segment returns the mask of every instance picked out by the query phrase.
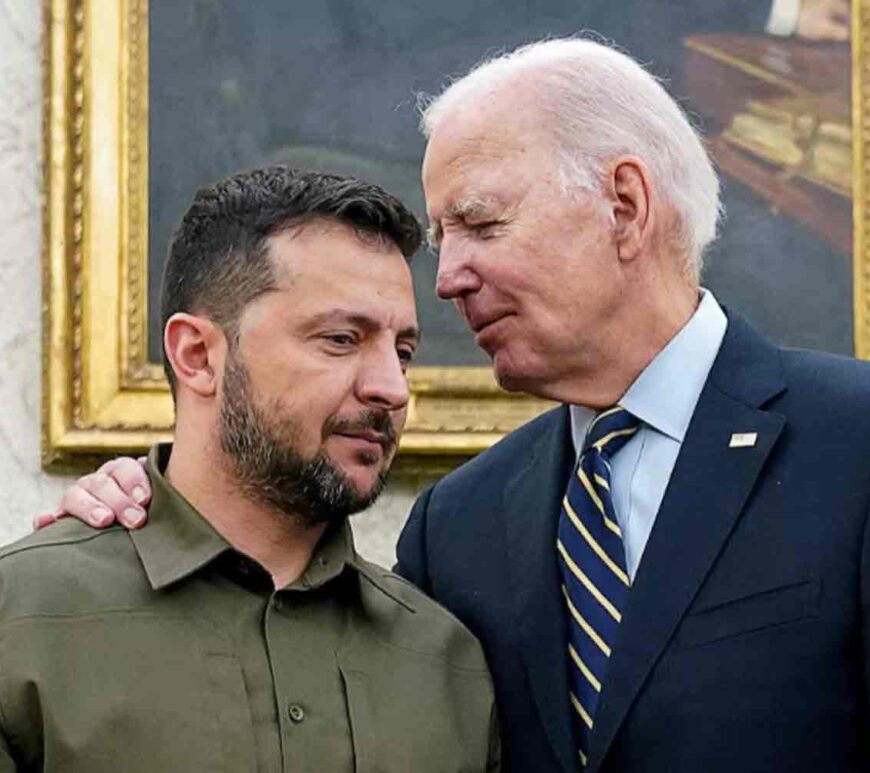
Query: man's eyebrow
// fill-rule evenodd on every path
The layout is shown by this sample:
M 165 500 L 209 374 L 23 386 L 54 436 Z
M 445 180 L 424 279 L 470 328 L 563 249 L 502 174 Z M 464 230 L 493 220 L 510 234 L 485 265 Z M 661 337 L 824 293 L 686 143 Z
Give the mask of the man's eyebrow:
M 419 345 L 422 338 L 422 333 L 420 329 L 414 326 L 410 326 L 401 330 L 400 330 L 397 337 L 401 340 L 408 341 L 414 344 L 415 347 Z
M 378 320 L 363 313 L 339 309 L 333 309 L 313 316 L 310 321 L 310 328 L 327 323 L 344 323 L 352 325 L 368 332 L 380 330 L 384 326 Z M 412 341 L 415 345 L 419 344 L 422 334 L 417 326 L 409 326 L 400 330 L 397 334 L 398 338 Z
M 446 213 L 447 217 L 451 217 L 457 219 L 464 219 L 480 215 L 492 207 L 495 201 L 492 197 L 488 197 L 477 194 L 469 194 L 453 203 Z
M 458 221 L 480 217 L 498 203 L 495 198 L 476 194 L 469 194 L 451 204 L 444 212 L 443 218 L 449 221 Z M 427 241 L 430 246 L 437 247 L 443 237 L 443 228 L 439 220 L 431 223 L 427 231 Z

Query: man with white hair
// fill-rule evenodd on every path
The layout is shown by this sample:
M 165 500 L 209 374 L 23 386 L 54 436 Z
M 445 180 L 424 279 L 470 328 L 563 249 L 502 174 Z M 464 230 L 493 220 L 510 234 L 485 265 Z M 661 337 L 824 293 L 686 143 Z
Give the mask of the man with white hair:
M 719 183 L 699 137 L 666 91 L 631 58 L 587 40 L 556 40 L 525 47 L 482 65 L 453 84 L 424 111 L 423 126 L 429 140 L 422 173 L 432 240 L 439 250 L 438 295 L 452 300 L 490 357 L 501 386 L 563 403 L 447 477 L 420 497 L 399 542 L 399 571 L 454 612 L 481 638 L 496 682 L 508 768 L 513 771 L 769 771 L 870 770 L 870 727 L 867 680 L 870 669 L 870 472 L 870 367 L 846 358 L 776 348 L 699 286 L 703 250 L 713 240 L 719 211 Z
M 844 772 L 870 769 L 870 528 L 870 367 L 845 357 L 776 348 L 699 285 L 703 250 L 714 239 L 719 210 L 718 181 L 699 137 L 666 91 L 631 58 L 592 41 L 572 39 L 530 45 L 481 65 L 451 86 L 426 109 L 422 122 L 429 141 L 422 173 L 433 242 L 439 250 L 438 295 L 452 300 L 486 353 L 502 386 L 562 403 L 446 477 L 420 497 L 400 538 L 398 571 L 455 613 L 482 641 L 497 691 L 506 769 L 516 773 L 570 771 L 735 771 Z M 113 465 L 97 490 L 73 489 L 64 507 L 89 518 L 95 492 L 120 515 L 134 486 L 144 484 L 135 465 Z

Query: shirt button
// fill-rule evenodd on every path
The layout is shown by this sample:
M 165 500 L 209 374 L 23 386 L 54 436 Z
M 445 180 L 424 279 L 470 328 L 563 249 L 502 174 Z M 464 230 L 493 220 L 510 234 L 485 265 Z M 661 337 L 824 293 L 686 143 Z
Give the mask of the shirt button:
M 295 723 L 301 723 L 305 718 L 305 712 L 301 705 L 295 704 L 291 704 L 289 707 L 288 712 L 291 720 Z

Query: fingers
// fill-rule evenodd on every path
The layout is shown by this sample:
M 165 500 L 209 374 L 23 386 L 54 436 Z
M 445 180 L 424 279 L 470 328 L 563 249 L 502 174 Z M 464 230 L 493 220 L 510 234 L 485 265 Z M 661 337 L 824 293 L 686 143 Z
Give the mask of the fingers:
M 36 515 L 32 521 L 33 530 L 37 531 L 55 522 L 61 514 L 57 511 L 53 511 Z
M 98 499 L 89 492 L 84 486 L 93 484 L 92 478 L 98 474 L 83 477 L 65 492 L 60 505 L 61 516 L 72 516 L 96 528 L 104 528 L 114 522 L 115 514 L 110 510 Z
M 126 478 L 122 487 L 117 478 L 118 472 L 115 468 L 110 468 L 110 475 L 102 471 L 105 466 L 99 471 L 81 478 L 78 487 L 74 486 L 66 493 L 73 495 L 68 502 L 65 496 L 62 506 L 65 511 L 76 516 L 95 518 L 102 522 L 91 525 L 105 526 L 116 520 L 122 525 L 128 528 L 135 528 L 143 524 L 146 517 L 145 511 L 135 499 L 145 499 L 144 488 Z M 129 460 L 140 472 L 141 469 L 135 461 Z M 124 486 L 136 493 L 132 495 L 126 491 Z M 71 509 L 71 505 L 78 509 Z
M 37 530 L 53 523 L 61 517 L 68 516 L 74 517 L 93 527 L 103 528 L 117 522 L 126 528 L 136 528 L 144 524 L 148 514 L 144 508 L 151 499 L 151 484 L 145 469 L 146 457 L 136 459 L 125 457 L 108 461 L 94 473 L 81 477 L 65 493 L 58 509 L 37 515 L 33 520 L 33 528 Z
M 122 457 L 108 462 L 101 467 L 97 472 L 108 476 L 114 480 L 119 488 L 128 498 L 132 500 L 131 505 L 136 506 L 145 505 L 150 501 L 151 495 L 150 481 L 144 468 L 145 456 L 135 460 L 129 457 Z M 99 494 L 91 489 L 91 493 L 99 498 Z M 120 513 L 115 509 L 116 514 Z

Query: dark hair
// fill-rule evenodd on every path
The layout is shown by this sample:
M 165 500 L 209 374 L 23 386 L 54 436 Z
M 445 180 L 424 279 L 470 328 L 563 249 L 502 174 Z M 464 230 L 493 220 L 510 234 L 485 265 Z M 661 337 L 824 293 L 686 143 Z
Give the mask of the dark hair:
M 172 315 L 179 312 L 203 313 L 224 328 L 230 338 L 235 335 L 234 327 L 247 304 L 274 286 L 274 269 L 268 256 L 267 239 L 285 229 L 317 219 L 331 220 L 348 225 L 364 234 L 392 241 L 406 258 L 410 258 L 422 242 L 422 229 L 415 216 L 396 198 L 379 187 L 350 177 L 301 171 L 286 166 L 276 165 L 234 175 L 200 189 L 173 235 L 163 278 L 161 305 L 162 328 Z M 174 396 L 175 377 L 164 350 L 164 369 Z

